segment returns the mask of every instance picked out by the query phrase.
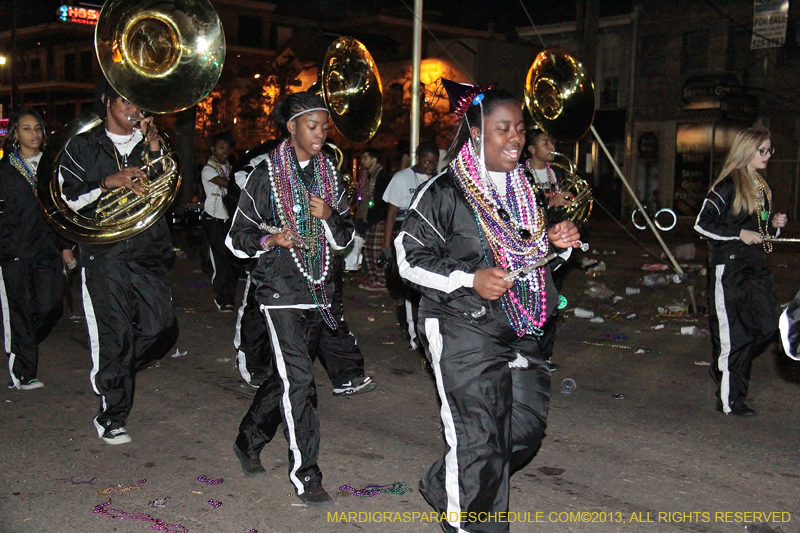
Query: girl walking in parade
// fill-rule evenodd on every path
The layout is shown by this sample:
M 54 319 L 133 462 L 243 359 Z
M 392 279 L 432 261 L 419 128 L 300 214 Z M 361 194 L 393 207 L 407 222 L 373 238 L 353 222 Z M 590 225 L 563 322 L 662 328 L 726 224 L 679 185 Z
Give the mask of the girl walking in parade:
M 716 384 L 716 410 L 728 415 L 753 416 L 757 412 L 745 403 L 748 392 L 752 362 L 778 329 L 777 303 L 773 290 L 774 283 L 771 272 L 765 265 L 766 254 L 772 251 L 772 245 L 763 238 L 777 235 L 787 221 L 786 215 L 772 212 L 772 194 L 768 184 L 758 172 L 765 170 L 773 152 L 769 131 L 762 128 L 749 128 L 737 134 L 718 178 L 712 185 L 696 220 L 695 230 L 709 240 L 709 316 L 712 346 L 712 362 L 710 373 Z
M 332 505 L 333 501 L 322 486 L 322 473 L 317 463 L 320 435 L 316 409 L 317 397 L 307 339 L 312 336 L 336 331 L 341 318 L 338 306 L 331 306 L 335 275 L 331 251 L 347 248 L 354 236 L 354 226 L 342 177 L 333 163 L 320 153 L 327 136 L 329 113 L 319 97 L 307 92 L 291 94 L 276 106 L 272 114 L 275 124 L 289 136 L 248 176 L 227 240 L 228 247 L 239 257 L 256 257 L 259 261 L 250 274 L 255 286 L 255 297 L 263 312 L 272 345 L 276 378 L 267 380 L 260 388 L 240 425 L 234 448 L 246 475 L 259 476 L 265 473 L 259 459 L 260 450 L 273 438 L 282 421 L 289 446 L 289 478 L 299 499 L 310 506 Z
M 420 491 L 436 512 L 447 513 L 449 521 L 441 523 L 444 531 L 508 532 L 508 523 L 498 520 L 480 521 L 462 513 L 501 513 L 509 510 L 509 477 L 532 458 L 540 444 L 546 424 L 550 390 L 550 373 L 539 346 L 542 329 L 558 301 L 548 266 L 532 266 L 555 251 L 567 256 L 573 247 L 579 246 L 579 232 L 572 222 L 565 221 L 548 228 L 542 208 L 518 161 L 526 137 L 520 102 L 507 92 L 491 88 L 474 89 L 460 100 L 457 133 L 447 155 L 448 169 L 423 185 L 412 202 L 395 244 L 400 273 L 420 294 L 419 327 L 436 379 L 446 444 L 446 454 L 429 468 L 420 481 Z M 524 267 L 532 269 L 512 279 L 508 274 Z
M 37 169 L 46 139 L 45 122 L 34 109 L 22 109 L 12 123 L 6 137 L 4 151 L 6 155 L 0 163 L 0 274 L 0 298 L 4 330 L 4 346 L 9 358 L 10 389 L 31 390 L 45 386 L 37 379 L 38 363 L 38 344 L 48 336 L 62 314 L 63 259 L 67 264 L 74 261 L 71 245 L 56 235 L 47 222 L 36 198 Z

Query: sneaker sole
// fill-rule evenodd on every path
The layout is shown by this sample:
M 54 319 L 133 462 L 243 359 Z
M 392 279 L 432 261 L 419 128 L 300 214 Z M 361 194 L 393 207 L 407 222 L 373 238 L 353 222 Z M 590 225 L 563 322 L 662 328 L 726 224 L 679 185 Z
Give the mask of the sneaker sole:
M 301 495 L 297 495 L 300 500 L 308 507 L 318 508 L 329 507 L 334 506 L 335 502 L 332 498 L 323 501 L 315 502 L 305 500 Z
M 39 389 L 44 387 L 44 384 L 40 382 L 36 382 L 35 384 L 20 385 L 19 390 L 32 390 Z M 14 387 L 9 387 L 12 388 Z
M 130 443 L 132 440 L 129 435 L 126 437 L 119 437 L 111 439 L 108 439 L 104 437 L 100 437 L 103 441 L 110 445 L 118 445 Z
M 348 396 L 357 394 L 361 394 L 370 392 L 377 387 L 377 383 L 373 381 L 364 384 L 359 387 L 352 387 L 344 389 L 334 389 L 333 396 Z
M 373 292 L 380 292 L 385 291 L 387 290 L 385 286 L 383 287 L 371 287 L 359 285 L 358 288 L 366 291 Z

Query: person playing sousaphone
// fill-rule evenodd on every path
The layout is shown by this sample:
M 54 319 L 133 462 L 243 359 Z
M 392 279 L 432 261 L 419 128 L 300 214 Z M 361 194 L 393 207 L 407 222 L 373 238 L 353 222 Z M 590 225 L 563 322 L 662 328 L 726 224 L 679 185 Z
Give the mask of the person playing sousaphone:
M 173 252 L 167 221 L 162 217 L 145 230 L 124 240 L 107 244 L 80 243 L 80 260 L 83 302 L 89 335 L 93 366 L 90 377 L 94 390 L 101 398 L 100 408 L 94 422 L 100 438 L 112 445 L 128 443 L 131 439 L 125 426 L 132 406 L 136 372 L 153 360 L 162 357 L 175 341 L 179 330 L 172 308 L 172 297 L 166 264 Z M 158 158 L 161 151 L 157 128 L 150 117 L 145 118 L 141 110 L 122 96 L 103 77 L 97 85 L 95 111 L 103 120 L 102 124 L 72 138 L 65 148 L 60 160 L 58 174 L 63 196 L 73 210 L 92 217 L 98 206 L 98 200 L 110 191 L 121 187 L 140 195 L 145 191 L 142 182 L 147 177 L 140 167 L 147 154 L 151 160 Z

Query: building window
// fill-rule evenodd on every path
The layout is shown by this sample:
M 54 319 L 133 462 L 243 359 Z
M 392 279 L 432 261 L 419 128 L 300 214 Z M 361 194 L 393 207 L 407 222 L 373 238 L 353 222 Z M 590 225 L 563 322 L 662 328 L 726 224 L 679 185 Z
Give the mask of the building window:
M 41 58 L 32 58 L 30 62 L 30 82 L 37 82 L 41 81 Z
M 64 81 L 76 81 L 76 54 L 71 53 L 64 56 Z
M 683 36 L 682 61 L 681 72 L 687 74 L 704 73 L 708 68 L 708 57 L 709 35 L 708 30 L 695 31 L 685 32 Z
M 91 81 L 93 78 L 93 69 L 95 58 L 94 52 L 89 51 L 83 51 L 80 55 L 80 81 Z
M 258 17 L 244 16 L 239 16 L 238 25 L 238 44 L 241 46 L 255 48 L 261 48 L 263 40 L 263 26 L 262 19 Z
M 291 27 L 282 26 L 273 24 L 270 29 L 270 49 L 278 50 L 293 36 L 293 31 Z
M 603 87 L 600 96 L 600 105 L 606 107 L 618 107 L 619 83 L 619 76 L 605 76 L 603 79 Z
M 642 74 L 653 76 L 654 75 L 662 75 L 666 74 L 667 59 L 666 52 L 670 36 L 665 34 L 663 35 L 656 35 L 643 37 L 641 44 L 641 56 Z
M 602 84 L 600 95 L 600 105 L 605 106 L 616 107 L 618 104 L 619 87 L 622 55 L 619 45 L 615 42 L 602 47 L 600 70 L 601 68 Z

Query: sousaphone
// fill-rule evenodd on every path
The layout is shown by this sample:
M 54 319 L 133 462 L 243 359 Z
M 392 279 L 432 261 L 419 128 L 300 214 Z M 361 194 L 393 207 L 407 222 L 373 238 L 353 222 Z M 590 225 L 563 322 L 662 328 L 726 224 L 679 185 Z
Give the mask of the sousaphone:
M 380 125 L 382 117 L 382 86 L 378 69 L 366 46 L 352 37 L 338 37 L 327 49 L 322 63 L 317 87 L 331 116 L 334 125 L 342 136 L 354 143 L 366 143 L 374 136 Z
M 560 48 L 546 48 L 536 56 L 527 74 L 524 94 L 526 107 L 541 130 L 556 141 L 567 142 L 576 141 L 585 135 L 593 121 L 595 111 L 594 88 L 592 81 L 581 64 L 565 50 Z M 578 177 L 574 165 L 570 159 L 556 152 L 556 159 L 552 164 L 564 170 L 568 177 L 559 183 L 560 190 L 569 190 L 574 197 L 571 206 L 565 208 L 565 218 L 577 222 L 586 222 L 591 214 L 593 203 L 590 187 L 586 181 Z
M 218 15 L 208 0 L 109 0 L 102 8 L 95 31 L 95 47 L 100 66 L 107 80 L 120 95 L 144 111 L 159 114 L 178 112 L 196 104 L 209 94 L 219 79 L 225 58 L 225 37 Z M 172 203 L 180 186 L 180 174 L 176 154 L 165 135 L 160 135 L 161 156 L 154 160 L 146 159 L 142 169 L 147 178 L 139 183 L 145 191 L 139 196 L 123 188 L 114 189 L 101 196 L 92 216 L 86 216 L 73 210 L 62 197 L 58 164 L 64 149 L 71 138 L 103 123 L 97 115 L 89 114 L 74 119 L 48 147 L 41 160 L 37 192 L 40 203 L 52 227 L 67 238 L 78 242 L 101 244 L 124 240 L 143 231 L 159 219 Z
M 310 90 L 319 94 L 323 100 L 335 127 L 343 137 L 354 143 L 366 143 L 374 136 L 380 125 L 382 117 L 382 85 L 378 69 L 370 53 L 364 44 L 352 37 L 340 37 L 328 46 L 321 65 L 318 81 Z M 344 180 L 348 196 L 351 200 L 355 197 L 356 187 L 355 179 L 345 171 Z M 334 144 L 329 142 L 325 144 L 334 152 L 337 168 L 341 169 L 344 161 L 343 152 Z

